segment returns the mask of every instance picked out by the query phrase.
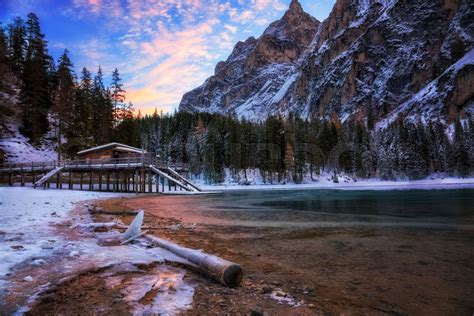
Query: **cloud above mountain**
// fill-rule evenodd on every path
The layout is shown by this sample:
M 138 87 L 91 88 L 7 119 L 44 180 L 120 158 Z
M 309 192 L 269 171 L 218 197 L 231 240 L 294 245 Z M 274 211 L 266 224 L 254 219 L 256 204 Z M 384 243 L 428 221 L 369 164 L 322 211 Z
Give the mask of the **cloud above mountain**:
M 110 74 L 114 67 L 118 67 L 123 77 L 128 98 L 143 112 L 150 113 L 156 108 L 167 112 L 172 111 L 177 107 L 183 93 L 195 87 L 212 73 L 217 62 L 229 55 L 235 43 L 251 36 L 259 36 L 269 23 L 281 17 L 291 0 L 149 0 L 145 1 L 123 0 L 73 0 L 69 1 L 49 0 L 30 0 L 17 7 L 13 1 L 8 0 L 3 11 L 0 15 L 0 20 L 5 21 L 14 15 L 26 15 L 30 10 L 38 14 L 50 44 L 50 51 L 57 57 L 65 47 L 70 50 L 78 72 L 80 67 L 85 66 L 94 72 L 100 64 L 106 74 Z M 322 0 L 318 1 L 306 0 L 300 2 L 309 8 L 316 2 L 320 4 L 313 13 L 320 19 L 328 15 L 334 1 Z

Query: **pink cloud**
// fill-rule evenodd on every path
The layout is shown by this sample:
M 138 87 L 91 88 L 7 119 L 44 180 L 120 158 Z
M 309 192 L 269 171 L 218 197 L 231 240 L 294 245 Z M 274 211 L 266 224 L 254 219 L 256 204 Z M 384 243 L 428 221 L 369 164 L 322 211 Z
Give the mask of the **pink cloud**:
M 88 51 L 84 51 L 83 55 L 96 63 L 101 63 L 104 68 L 118 67 L 126 84 L 127 96 L 137 107 L 151 113 L 156 106 L 164 110 L 177 106 L 183 94 L 198 86 L 213 73 L 215 64 L 229 55 L 235 43 L 239 40 L 244 40 L 251 25 L 258 25 L 275 18 L 282 6 L 280 0 L 237 0 L 239 6 L 230 1 L 207 0 L 73 0 L 76 6 L 89 13 L 106 17 L 112 28 L 126 31 L 123 35 L 112 40 L 106 50 L 92 48 Z M 99 43 L 95 43 L 93 47 L 104 47 Z
M 117 17 L 123 15 L 123 10 L 121 5 L 120 0 L 72 0 L 75 8 L 84 10 L 87 12 L 92 13 L 96 15 L 103 14 L 109 16 Z

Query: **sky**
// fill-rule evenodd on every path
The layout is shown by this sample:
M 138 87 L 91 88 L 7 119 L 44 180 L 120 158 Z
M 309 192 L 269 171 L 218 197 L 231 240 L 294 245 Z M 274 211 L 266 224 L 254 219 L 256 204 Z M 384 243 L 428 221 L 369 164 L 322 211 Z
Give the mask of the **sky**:
M 25 17 L 30 12 L 36 13 L 39 17 L 42 29 L 49 44 L 49 52 L 56 58 L 67 48 L 78 75 L 84 66 L 95 73 L 100 65 L 109 80 L 113 69 L 118 67 L 127 93 L 127 101 L 132 101 L 136 109 L 145 114 L 152 113 L 156 107 L 157 111 L 170 112 L 177 108 L 183 94 L 199 86 L 214 73 L 215 65 L 229 56 L 235 44 L 251 36 L 259 37 L 270 23 L 281 18 L 292 0 L 0 0 L 0 21 L 5 25 L 15 16 Z M 336 0 L 299 0 L 305 11 L 322 21 L 328 16 Z

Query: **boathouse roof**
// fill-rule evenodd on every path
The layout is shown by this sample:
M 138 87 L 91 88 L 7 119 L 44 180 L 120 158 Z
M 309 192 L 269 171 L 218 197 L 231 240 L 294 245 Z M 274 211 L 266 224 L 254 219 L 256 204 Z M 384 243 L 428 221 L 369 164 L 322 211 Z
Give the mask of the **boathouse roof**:
M 80 151 L 76 154 L 81 155 L 83 155 L 88 153 L 111 149 L 118 151 L 127 152 L 140 153 L 146 153 L 146 151 L 139 148 L 134 147 L 119 143 L 115 142 L 111 142 L 113 143 L 110 143 L 98 146 L 88 149 Z

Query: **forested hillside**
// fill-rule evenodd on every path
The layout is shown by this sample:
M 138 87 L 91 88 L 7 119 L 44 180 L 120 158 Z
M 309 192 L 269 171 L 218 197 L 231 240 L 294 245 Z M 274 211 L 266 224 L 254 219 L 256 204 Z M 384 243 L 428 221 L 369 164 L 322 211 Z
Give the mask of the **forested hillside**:
M 67 49 L 56 61 L 48 52 L 48 42 L 41 30 L 40 21 L 34 13 L 30 13 L 25 20 L 19 17 L 0 28 L 0 108 L 1 138 L 2 143 L 10 137 L 19 138 L 25 136 L 32 146 L 41 147 L 47 143 L 53 146 L 62 157 L 70 157 L 80 150 L 96 144 L 102 144 L 121 137 L 126 141 L 129 133 L 126 127 L 133 118 L 133 104 L 125 102 L 125 93 L 118 69 L 113 72 L 111 86 L 104 85 L 104 75 L 100 66 L 94 75 L 84 67 L 77 75 Z M 22 135 L 17 135 L 15 128 L 18 128 Z
M 343 124 L 337 120 L 303 120 L 297 117 L 269 117 L 266 121 L 258 123 L 207 113 L 193 114 L 180 112 L 172 115 L 154 115 L 139 119 L 141 137 L 132 145 L 143 146 L 148 150 L 154 152 L 167 161 L 190 163 L 192 172 L 196 175 L 203 175 L 207 182 L 216 183 L 224 181 L 224 171 L 227 167 L 238 183 L 247 183 L 247 170 L 258 169 L 264 181 L 271 183 L 292 182 L 299 183 L 307 179 L 316 179 L 322 172 L 332 174 L 333 180 L 337 181 L 336 174 L 345 174 L 354 179 L 361 178 L 379 177 L 383 179 L 421 179 L 430 175 L 466 177 L 474 172 L 474 121 L 457 121 L 451 125 L 446 133 L 445 126 L 439 122 L 432 122 L 426 125 L 419 122 L 408 123 L 401 119 L 382 130 L 369 130 L 362 120 Z

